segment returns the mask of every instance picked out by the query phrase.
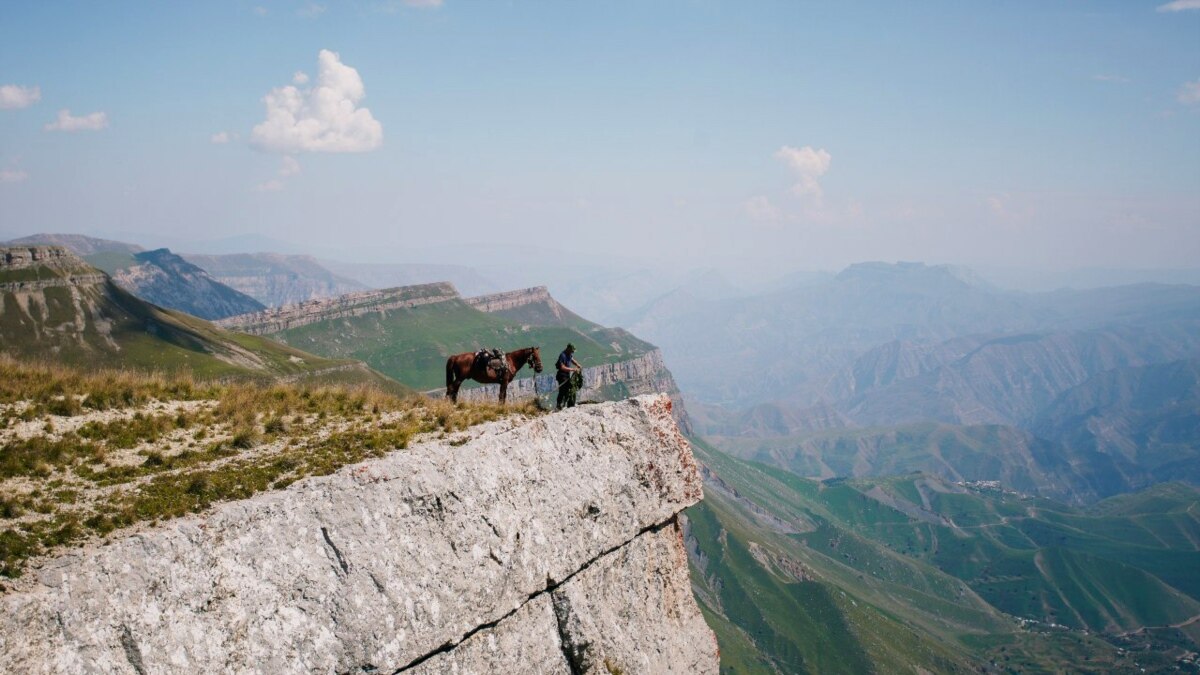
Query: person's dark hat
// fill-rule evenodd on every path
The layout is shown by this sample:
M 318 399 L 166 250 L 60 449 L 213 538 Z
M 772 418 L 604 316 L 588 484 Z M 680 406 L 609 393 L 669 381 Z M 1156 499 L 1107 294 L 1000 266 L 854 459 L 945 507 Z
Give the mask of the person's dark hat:
M 574 352 L 576 349 L 574 345 L 570 343 L 567 344 L 565 351 L 570 352 Z

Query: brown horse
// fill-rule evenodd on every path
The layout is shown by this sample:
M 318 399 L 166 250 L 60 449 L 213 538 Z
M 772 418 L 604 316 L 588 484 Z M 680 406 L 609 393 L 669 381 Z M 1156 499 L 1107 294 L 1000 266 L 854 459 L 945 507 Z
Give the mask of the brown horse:
M 446 361 L 446 375 L 447 397 L 456 403 L 459 389 L 462 383 L 468 379 L 473 379 L 484 384 L 499 383 L 499 402 L 505 404 L 508 385 L 528 362 L 537 374 L 543 371 L 539 348 L 531 347 L 506 353 L 507 368 L 502 376 L 484 363 L 476 364 L 476 354 L 470 352 L 453 355 Z

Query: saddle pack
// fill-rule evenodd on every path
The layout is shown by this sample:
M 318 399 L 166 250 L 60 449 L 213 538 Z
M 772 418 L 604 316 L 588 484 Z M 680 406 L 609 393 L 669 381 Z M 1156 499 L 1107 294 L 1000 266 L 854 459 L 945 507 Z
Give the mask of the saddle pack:
M 484 349 L 480 349 L 475 355 L 475 366 L 478 367 L 491 369 L 499 375 L 507 372 L 507 361 L 503 352 L 498 349 L 493 348 L 492 350 Z

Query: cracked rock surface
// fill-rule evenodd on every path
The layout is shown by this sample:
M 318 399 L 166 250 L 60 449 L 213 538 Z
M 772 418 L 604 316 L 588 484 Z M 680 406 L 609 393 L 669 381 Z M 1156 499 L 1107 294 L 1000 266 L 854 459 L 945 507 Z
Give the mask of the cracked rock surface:
M 0 672 L 429 672 L 483 673 L 494 672 L 717 672 L 716 644 L 690 593 L 686 557 L 674 516 L 701 498 L 701 484 L 692 455 L 671 418 L 668 398 L 648 396 L 536 418 L 514 426 L 510 420 L 488 424 L 463 445 L 433 441 L 208 512 L 50 561 L 39 570 L 35 588 L 0 597 Z

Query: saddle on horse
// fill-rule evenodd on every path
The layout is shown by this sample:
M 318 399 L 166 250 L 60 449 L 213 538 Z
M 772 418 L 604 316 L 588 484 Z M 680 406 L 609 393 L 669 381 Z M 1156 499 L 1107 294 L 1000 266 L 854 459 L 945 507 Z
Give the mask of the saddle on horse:
M 498 375 L 501 375 L 507 371 L 507 360 L 504 353 L 498 349 L 494 348 L 489 351 L 488 349 L 480 349 L 475 355 L 475 367 L 480 368 L 490 369 Z

